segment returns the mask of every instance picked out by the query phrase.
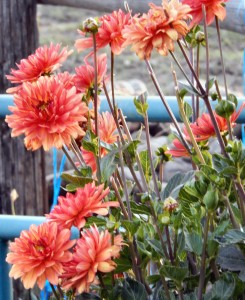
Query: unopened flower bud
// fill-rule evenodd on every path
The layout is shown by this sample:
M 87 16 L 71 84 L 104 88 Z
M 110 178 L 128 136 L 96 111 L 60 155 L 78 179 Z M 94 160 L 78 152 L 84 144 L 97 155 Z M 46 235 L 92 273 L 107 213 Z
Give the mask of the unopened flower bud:
M 82 27 L 82 31 L 86 33 L 94 33 L 98 32 L 99 24 L 98 19 L 94 18 L 87 18 L 83 23 Z
M 171 197 L 167 198 L 164 202 L 163 209 L 165 211 L 171 212 L 175 210 L 178 206 L 178 202 L 174 199 Z
M 214 92 L 211 94 L 211 99 L 214 101 L 218 99 L 218 94 Z
M 195 34 L 195 39 L 197 43 L 201 43 L 205 41 L 205 34 L 203 32 L 199 31 Z

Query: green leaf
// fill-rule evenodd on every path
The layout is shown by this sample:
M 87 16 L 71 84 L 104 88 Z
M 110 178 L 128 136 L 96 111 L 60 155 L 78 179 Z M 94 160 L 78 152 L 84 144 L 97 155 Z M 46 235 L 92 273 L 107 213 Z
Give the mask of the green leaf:
M 150 208 L 147 206 L 143 204 L 136 204 L 135 202 L 131 201 L 130 204 L 132 212 L 136 214 L 141 214 L 150 215 L 151 213 Z
M 186 90 L 191 94 L 192 94 L 202 97 L 202 95 L 194 86 L 190 86 L 189 84 L 184 83 L 180 81 L 179 80 L 180 87 L 185 89 Z
M 152 239 L 150 240 L 148 239 L 146 240 L 149 245 L 162 257 L 165 257 L 165 255 L 160 242 L 158 240 Z
M 192 233 L 185 232 L 185 241 L 187 249 L 187 250 L 196 254 L 199 256 L 201 255 L 202 251 L 202 237 L 201 239 L 200 235 L 195 232 L 190 232 Z
M 184 108 L 185 114 L 188 119 L 193 115 L 193 111 L 191 106 L 186 102 L 184 102 Z
M 108 181 L 109 179 L 116 169 L 117 165 L 115 162 L 116 155 L 116 151 L 111 151 L 110 153 L 105 156 L 101 158 L 100 163 L 101 177 L 101 181 L 104 182 Z
M 71 191 L 71 190 L 73 191 L 80 187 L 84 187 L 87 183 L 93 182 L 93 179 L 89 177 L 85 177 L 74 175 L 72 175 L 68 173 L 63 173 L 61 176 L 61 178 L 68 182 L 72 183 L 70 185 L 69 183 L 66 187 L 67 190 Z
M 98 151 L 98 140 L 96 136 L 91 130 L 87 130 L 86 133 L 86 134 L 83 138 L 82 143 L 82 147 L 86 150 L 91 152 L 95 155 L 97 155 Z
M 184 280 L 188 273 L 188 268 L 178 267 L 168 265 L 164 265 L 162 268 L 161 266 L 160 273 L 163 275 L 171 279 L 177 283 L 179 285 Z
M 139 282 L 134 280 L 129 277 L 125 279 L 123 282 L 123 286 L 121 295 L 122 297 L 122 299 L 133 300 L 147 300 L 148 298 L 147 293 L 145 289 L 144 285 Z
M 134 160 L 136 155 L 137 147 L 141 142 L 139 141 L 141 140 L 133 140 L 132 142 L 128 143 L 124 149 L 124 151 L 127 150 L 129 154 L 131 159 Z
M 128 270 L 132 269 L 132 261 L 128 258 L 130 257 L 121 257 L 114 259 L 114 260 L 117 265 L 116 269 L 114 271 L 115 275 L 116 274 L 128 271 Z
M 245 269 L 245 257 L 240 250 L 236 247 L 232 245 L 232 246 L 221 247 L 218 255 L 217 262 L 222 268 L 227 269 L 231 271 L 244 271 Z
M 106 226 L 106 221 L 107 223 L 106 219 L 102 218 L 104 217 L 99 216 L 95 217 L 97 216 L 92 216 L 90 217 L 86 220 L 86 222 L 85 227 L 88 228 L 93 225 L 95 224 L 95 225 L 99 227 L 104 226 Z
M 138 220 L 128 221 L 130 220 L 123 220 L 121 223 L 122 225 L 131 236 L 133 236 L 137 231 L 140 225 L 140 221 Z
M 227 300 L 232 299 L 232 298 L 236 285 L 233 275 L 228 273 L 227 275 L 226 273 L 226 277 L 222 278 L 214 283 L 213 287 L 212 288 L 211 300 Z
M 147 282 L 150 284 L 154 284 L 161 280 L 161 279 L 160 275 L 151 275 L 147 277 Z
M 152 253 L 150 251 L 146 250 L 146 245 L 144 243 L 137 240 L 137 244 L 138 248 L 141 253 L 146 255 L 148 258 L 152 258 Z
M 155 288 L 153 293 L 152 300 L 164 300 L 168 299 L 165 294 L 164 289 L 161 282 L 160 281 L 156 284 L 156 288 Z M 169 292 L 170 296 L 170 300 L 176 300 L 176 298 L 172 292 L 171 291 Z
M 146 181 L 149 182 L 151 176 L 150 161 L 149 155 L 147 150 L 146 150 L 139 152 L 139 157 L 143 170 L 144 173 L 146 178 Z
M 213 86 L 216 78 L 214 77 L 215 78 L 211 78 L 208 83 L 208 89 L 210 90 Z
M 148 109 L 148 105 L 149 106 L 147 102 L 141 100 L 139 96 L 138 99 L 134 98 L 134 102 L 136 109 L 137 113 L 140 115 L 145 116 L 146 113 Z
M 216 236 L 215 239 L 218 243 L 224 246 L 227 245 L 240 243 L 245 241 L 245 232 L 241 231 L 237 229 L 234 229 L 230 230 L 224 235 L 222 237 Z

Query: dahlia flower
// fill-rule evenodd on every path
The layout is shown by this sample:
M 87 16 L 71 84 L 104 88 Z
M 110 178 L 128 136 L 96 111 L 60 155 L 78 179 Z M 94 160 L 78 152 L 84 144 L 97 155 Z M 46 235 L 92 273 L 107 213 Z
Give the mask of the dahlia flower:
M 190 26 L 192 27 L 198 24 L 202 21 L 203 17 L 202 7 L 203 5 L 205 6 L 206 14 L 206 19 L 207 25 L 210 25 L 214 20 L 216 15 L 222 22 L 226 16 L 226 11 L 224 5 L 224 3 L 228 1 L 229 0 L 182 0 L 183 4 L 188 4 L 191 8 L 191 14 L 193 18 L 191 23 Z
M 44 223 L 38 226 L 32 224 L 29 231 L 25 230 L 21 233 L 20 237 L 16 238 L 14 242 L 10 243 L 10 252 L 7 256 L 6 261 L 13 265 L 9 273 L 10 277 L 14 277 L 14 279 L 21 278 L 24 285 L 25 289 L 33 288 L 36 282 L 41 290 L 42 290 L 47 279 L 52 285 L 57 285 L 59 276 L 63 273 L 63 263 L 69 262 L 72 258 L 72 253 L 68 250 L 74 245 L 75 241 L 70 241 L 70 231 L 66 229 L 62 230 L 59 230 L 57 224 L 53 223 Z
M 43 146 L 44 150 L 48 150 L 52 147 L 61 148 L 64 144 L 69 145 L 71 141 L 71 137 L 76 138 L 80 135 L 84 135 L 84 132 L 79 125 L 79 121 L 83 121 L 87 120 L 84 116 L 88 110 L 86 106 L 81 100 L 81 96 L 74 87 L 67 89 L 61 81 L 55 77 L 50 77 L 42 76 L 37 81 L 32 83 L 28 82 L 24 83 L 22 88 L 19 93 L 14 95 L 14 101 L 15 105 L 8 108 L 14 114 L 6 116 L 6 121 L 12 129 L 12 137 L 18 136 L 22 134 L 25 134 L 24 142 L 27 149 L 30 150 L 35 150 Z
M 101 25 L 98 30 L 96 34 L 96 43 L 97 49 L 103 48 L 109 44 L 112 52 L 117 55 L 121 53 L 123 49 L 123 44 L 125 40 L 122 35 L 122 30 L 125 25 L 129 24 L 130 20 L 130 13 L 125 14 L 120 8 L 118 11 L 115 11 L 108 15 L 105 15 L 99 18 L 99 22 Z M 91 36 L 85 39 L 85 33 L 79 30 L 78 31 L 83 37 L 83 39 L 78 39 L 75 44 L 78 51 L 82 51 L 89 48 L 93 48 L 93 37 Z
M 122 243 L 122 239 L 121 235 L 114 236 L 112 240 L 112 235 L 106 230 L 100 233 L 97 227 L 93 226 L 88 230 L 81 232 L 81 238 L 77 240 L 76 246 L 74 250 L 73 257 L 72 261 L 64 265 L 64 273 L 62 276 L 63 279 L 62 286 L 65 290 L 74 289 L 76 293 L 81 293 L 89 290 L 90 285 L 94 282 L 96 274 L 99 271 L 105 273 L 110 272 L 114 270 L 116 266 L 112 259 L 118 257 L 121 247 Z
M 166 154 L 170 154 L 175 157 L 189 157 L 190 155 L 189 153 L 182 143 L 176 138 L 175 138 L 172 143 L 173 143 L 173 144 L 175 148 L 171 149 L 166 151 Z
M 94 214 L 102 215 L 103 216 L 108 214 L 108 207 L 118 207 L 119 205 L 118 201 L 102 202 L 102 200 L 109 194 L 109 188 L 104 189 L 104 184 L 97 186 L 96 187 L 94 182 L 86 184 L 83 188 L 78 188 L 75 194 L 69 193 L 66 194 L 66 197 L 60 196 L 58 199 L 59 202 L 50 213 L 45 216 L 51 221 L 57 223 L 60 227 L 69 229 L 73 226 L 77 227 L 80 229 L 86 224 L 86 219 Z
M 190 8 L 188 5 L 184 5 L 177 0 L 170 0 L 172 1 L 162 0 L 162 6 L 157 6 L 153 3 L 149 3 L 150 9 L 147 14 L 143 14 L 142 16 L 134 16 L 130 24 L 125 26 L 123 32 L 123 36 L 126 40 L 123 46 L 132 45 L 132 50 L 136 52 L 140 59 L 149 59 L 154 48 L 162 55 L 166 56 L 169 50 L 174 52 L 174 41 L 176 41 L 187 34 L 189 30 L 189 28 L 186 22 L 190 17 Z
M 206 140 L 213 136 L 215 136 L 215 131 L 213 123 L 209 114 L 205 113 L 203 113 L 194 123 L 190 124 L 190 126 L 198 142 L 199 141 Z M 220 132 L 223 132 L 228 131 L 228 127 L 227 120 L 224 118 L 218 115 L 214 112 L 214 115 L 216 119 Z M 245 102 L 240 106 L 239 110 L 234 112 L 230 117 L 231 127 L 235 127 L 236 125 L 236 121 L 245 106 Z
M 108 144 L 112 144 L 116 142 L 117 140 L 118 135 L 116 132 L 117 127 L 112 114 L 108 112 L 102 112 L 104 113 L 98 115 L 99 129 L 99 135 L 100 141 L 102 141 Z M 95 174 L 96 170 L 96 162 L 95 155 L 91 152 L 87 150 L 86 150 L 81 147 L 82 155 L 84 160 L 87 165 L 91 167 L 92 170 Z M 101 147 L 100 148 L 100 156 L 101 158 L 105 156 L 108 152 L 105 148 Z M 93 127 L 94 131 L 96 130 Z
M 11 68 L 11 75 L 5 75 L 10 82 L 20 84 L 27 81 L 32 82 L 37 80 L 40 76 L 44 75 L 49 74 L 54 71 L 61 66 L 61 62 L 62 64 L 72 52 L 67 50 L 67 47 L 60 50 L 61 44 L 54 45 L 51 43 L 49 47 L 46 45 L 37 49 L 34 54 L 29 55 L 27 59 L 21 59 L 20 64 L 16 64 L 18 68 L 17 70 Z M 8 90 L 12 91 L 16 91 L 16 87 Z
M 76 70 L 76 74 L 74 78 L 75 82 L 75 85 L 80 92 L 85 93 L 89 90 L 89 89 L 94 87 L 95 73 L 94 66 L 91 66 L 85 59 L 85 65 L 83 65 L 75 69 Z M 100 86 L 105 78 L 107 69 L 107 58 L 106 54 L 103 54 L 98 57 L 97 62 L 97 66 L 98 70 L 97 74 L 98 78 L 98 85 L 100 88 Z

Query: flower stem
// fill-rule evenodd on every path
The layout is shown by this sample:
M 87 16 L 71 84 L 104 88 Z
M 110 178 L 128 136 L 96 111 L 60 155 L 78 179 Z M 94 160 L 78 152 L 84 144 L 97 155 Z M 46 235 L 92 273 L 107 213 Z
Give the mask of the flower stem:
M 80 173 L 80 172 L 70 156 L 68 152 L 65 147 L 66 146 L 62 146 L 62 150 L 66 156 L 73 167 L 78 174 Z
M 49 282 L 50 285 L 53 293 L 56 299 L 59 300 L 60 300 L 60 298 L 53 285 L 54 284 L 52 284 Z
M 170 106 L 169 106 L 163 93 L 158 82 L 152 67 L 149 61 L 147 60 L 145 60 L 149 73 L 157 91 L 168 113 L 171 119 L 174 124 L 177 131 L 180 137 L 181 141 L 189 153 L 190 153 L 190 150 L 187 143 L 186 144 L 185 138 L 184 138 L 180 128 L 176 119 L 174 115 L 171 110 Z
M 200 274 L 198 288 L 198 300 L 202 300 L 202 296 L 204 285 L 206 270 L 205 271 L 206 255 L 206 248 L 207 244 L 209 227 L 210 213 L 207 213 L 206 219 L 205 221 L 204 236 L 202 254 L 201 261 Z
M 199 74 L 200 70 L 199 71 L 200 61 L 200 44 L 199 42 L 197 46 L 196 61 L 196 73 L 198 78 L 199 78 Z M 199 116 L 199 97 L 197 94 L 196 99 L 196 108 L 195 106 L 196 110 L 196 120 Z
M 98 142 L 97 140 L 98 146 L 98 152 L 96 156 L 97 178 L 99 183 L 101 182 L 101 178 L 100 161 L 100 151 L 99 132 L 98 112 L 98 75 L 97 56 L 96 37 L 96 33 L 93 33 L 93 40 L 94 66 L 94 102 L 95 122 L 95 135 L 97 136 Z

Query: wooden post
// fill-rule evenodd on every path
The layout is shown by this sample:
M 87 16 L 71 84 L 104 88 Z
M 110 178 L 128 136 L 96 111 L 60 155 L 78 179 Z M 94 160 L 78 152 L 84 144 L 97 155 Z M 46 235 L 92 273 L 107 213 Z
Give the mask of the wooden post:
M 44 155 L 43 151 L 26 151 L 23 142 L 23 136 L 18 138 L 10 138 L 11 131 L 3 119 L 0 122 L 0 214 L 11 214 L 11 206 L 10 193 L 15 188 L 19 196 L 15 204 L 16 214 L 27 215 L 41 215 L 45 212 L 48 212 L 45 186 Z M 0 93 L 5 93 L 10 84 L 6 79 L 5 75 L 10 73 L 10 67 L 14 68 L 16 62 L 32 53 L 37 48 L 38 42 L 38 36 L 36 20 L 36 9 L 37 5 L 36 0 L 0 0 Z

